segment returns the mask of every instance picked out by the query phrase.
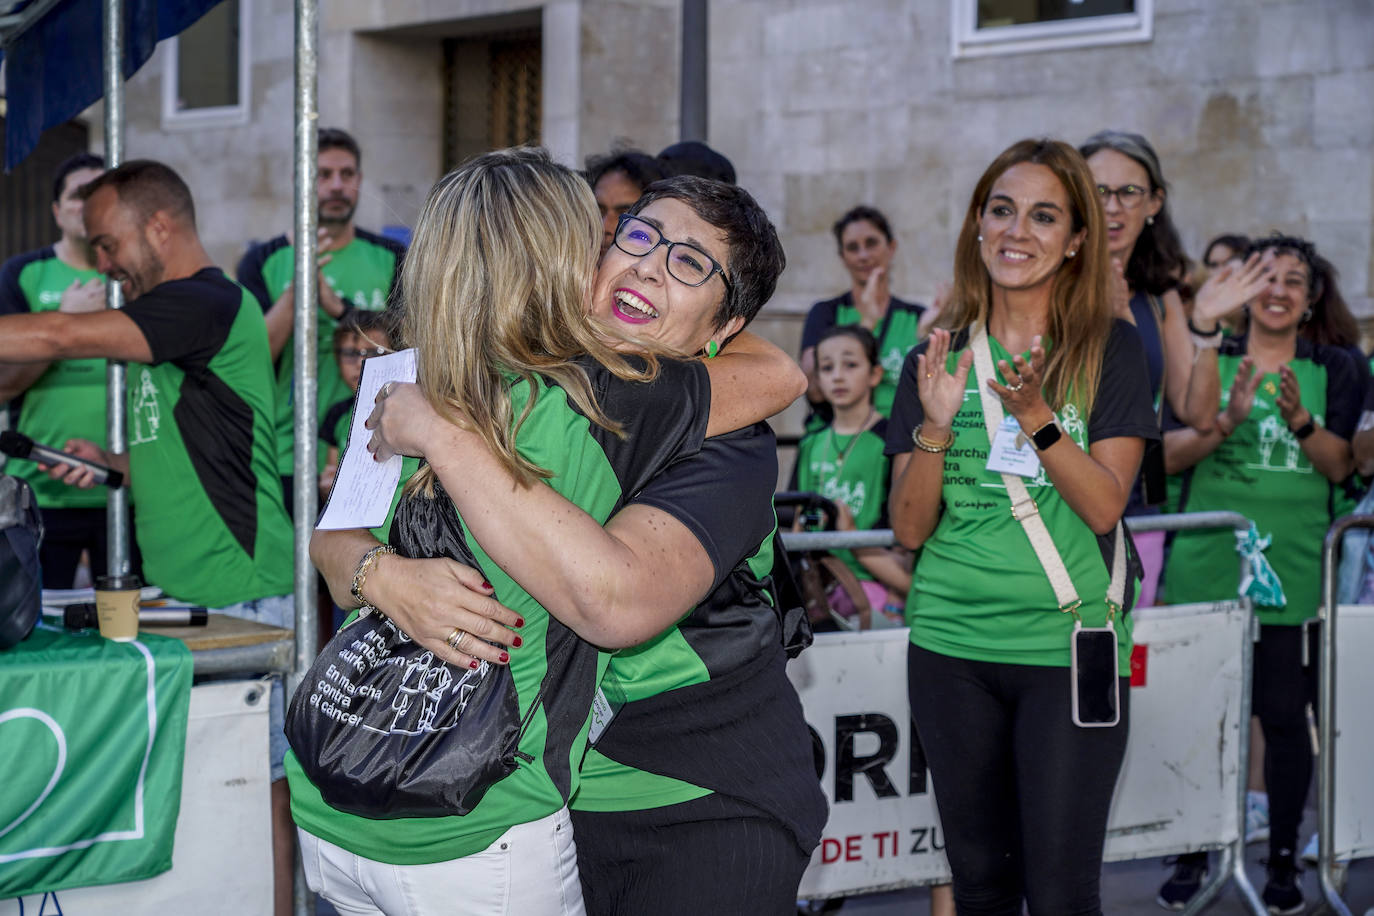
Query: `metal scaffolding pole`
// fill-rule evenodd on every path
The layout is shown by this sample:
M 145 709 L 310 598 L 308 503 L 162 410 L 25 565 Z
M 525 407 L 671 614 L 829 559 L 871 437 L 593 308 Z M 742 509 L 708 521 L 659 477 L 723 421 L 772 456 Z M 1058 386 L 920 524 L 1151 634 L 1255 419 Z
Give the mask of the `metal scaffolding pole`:
M 679 139 L 684 141 L 691 140 L 706 141 L 708 134 L 708 0 L 683 0 L 681 26 L 680 122 Z
M 292 495 L 295 530 L 295 670 L 286 681 L 288 701 L 318 652 L 316 575 L 309 556 L 309 544 L 318 507 L 317 486 L 317 283 L 316 254 L 317 210 L 316 199 L 318 96 L 318 0 L 296 0 L 295 6 L 294 271 L 295 311 L 293 330 L 294 366 L 294 491 Z M 306 916 L 313 908 L 298 849 L 294 869 L 293 910 L 296 916 Z
M 123 159 L 124 123 L 124 90 L 122 73 L 123 19 L 123 0 L 105 0 L 102 33 L 103 41 L 105 162 L 108 168 L 118 167 Z M 130 571 L 130 531 L 127 487 L 108 488 L 107 501 L 107 571 L 113 575 L 123 575 Z M 111 359 L 107 364 L 107 445 L 110 453 L 127 453 L 126 416 L 126 364 Z M 117 309 L 123 307 L 122 292 L 118 282 L 106 282 L 107 308 Z

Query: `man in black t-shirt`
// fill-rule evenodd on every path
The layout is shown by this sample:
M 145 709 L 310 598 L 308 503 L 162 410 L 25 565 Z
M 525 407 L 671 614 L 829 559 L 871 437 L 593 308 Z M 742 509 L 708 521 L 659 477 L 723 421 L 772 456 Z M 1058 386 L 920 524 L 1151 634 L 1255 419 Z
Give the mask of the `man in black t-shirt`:
M 121 284 L 129 306 L 116 312 L 94 303 L 86 313 L 51 312 L 0 317 L 0 363 L 28 363 L 77 358 L 115 359 L 142 365 L 130 368 L 128 391 L 128 452 L 114 454 L 85 439 L 67 442 L 67 452 L 125 472 L 140 514 L 137 533 L 146 578 L 175 598 L 278 626 L 292 627 L 292 537 L 274 468 L 273 383 L 265 322 L 255 300 L 213 265 L 198 236 L 190 191 L 173 169 L 152 160 L 135 160 L 102 175 L 83 188 L 85 226 L 101 273 Z M 272 700 L 273 803 L 279 900 L 288 904 L 292 827 L 281 762 L 286 747 L 281 728 L 281 690 L 275 687 Z M 63 465 L 52 472 L 73 486 L 91 486 L 91 471 Z

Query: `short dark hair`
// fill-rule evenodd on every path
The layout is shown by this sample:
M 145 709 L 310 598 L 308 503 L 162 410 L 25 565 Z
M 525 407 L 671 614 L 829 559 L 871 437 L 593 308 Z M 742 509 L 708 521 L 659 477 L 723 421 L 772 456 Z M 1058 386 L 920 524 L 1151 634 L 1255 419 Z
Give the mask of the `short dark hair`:
M 828 340 L 839 337 L 848 337 L 858 342 L 861 346 L 871 366 L 880 366 L 879 347 L 876 337 L 872 332 L 860 325 L 838 325 L 828 329 L 817 339 L 816 348 Z
M 727 157 L 703 142 L 691 140 L 673 144 L 663 149 L 658 156 L 665 169 L 665 174 L 670 176 L 689 175 L 721 181 L 728 184 L 736 184 L 736 172 L 732 163 Z
M 379 331 L 387 336 L 388 340 L 392 339 L 392 323 L 385 312 L 358 308 L 351 308 L 346 310 L 339 320 L 334 333 L 334 338 L 336 342 L 343 336 L 347 334 L 365 335 L 370 332 Z
M 359 146 L 355 138 L 344 129 L 332 128 L 319 128 L 317 136 L 317 152 L 323 152 L 330 149 L 342 149 L 352 154 L 358 167 L 361 168 L 361 154 Z
M 88 200 L 99 190 L 108 187 L 115 191 L 121 203 L 132 208 L 141 222 L 146 222 L 155 212 L 164 211 L 182 220 L 190 227 L 195 227 L 195 214 L 193 201 L 189 188 L 177 173 L 167 165 L 153 160 L 132 160 L 102 174 L 84 186 L 79 193 L 82 200 Z
M 614 148 L 608 153 L 589 156 L 586 161 L 585 175 L 589 185 L 594 189 L 597 183 L 606 175 L 613 172 L 621 172 L 642 190 L 668 175 L 661 162 L 656 158 L 640 150 L 631 148 Z
M 65 185 L 68 178 L 73 172 L 88 169 L 105 169 L 105 160 L 100 156 L 86 152 L 81 152 L 70 156 L 60 164 L 54 174 L 52 199 L 54 203 L 59 201 L 65 189 Z
M 684 175 L 661 180 L 650 185 L 628 213 L 637 214 L 656 200 L 671 199 L 682 201 L 702 219 L 725 234 L 728 246 L 727 271 L 729 278 L 728 290 L 717 312 L 715 325 L 719 327 L 734 317 L 742 317 L 746 326 L 773 294 L 778 277 L 786 266 L 786 257 L 774 226 L 763 209 L 748 192 L 738 186 L 708 179 Z
M 1204 266 L 1207 266 L 1213 249 L 1220 245 L 1227 247 L 1237 256 L 1244 256 L 1251 243 L 1249 237 L 1244 235 L 1227 233 L 1216 236 L 1208 242 L 1203 251 L 1202 259 Z
M 884 214 L 876 208 L 865 205 L 859 205 L 852 208 L 840 217 L 833 225 L 832 230 L 838 245 L 843 246 L 842 238 L 844 230 L 852 223 L 862 221 L 871 222 L 885 237 L 889 244 L 894 238 L 888 221 Z

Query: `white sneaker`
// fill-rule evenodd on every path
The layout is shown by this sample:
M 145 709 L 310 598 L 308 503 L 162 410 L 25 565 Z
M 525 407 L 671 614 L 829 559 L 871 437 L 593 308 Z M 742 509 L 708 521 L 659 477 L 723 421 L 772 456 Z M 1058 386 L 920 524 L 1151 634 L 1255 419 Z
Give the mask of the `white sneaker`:
M 1252 790 L 1247 792 L 1246 805 L 1245 832 L 1245 840 L 1247 844 L 1260 842 L 1268 840 L 1270 834 L 1269 825 L 1269 810 L 1267 793 Z
M 1314 865 L 1318 864 L 1319 860 L 1319 839 L 1318 834 L 1314 833 L 1302 851 L 1300 857 L 1306 863 Z M 1347 866 L 1350 862 L 1350 858 L 1338 858 L 1335 864 L 1339 866 Z

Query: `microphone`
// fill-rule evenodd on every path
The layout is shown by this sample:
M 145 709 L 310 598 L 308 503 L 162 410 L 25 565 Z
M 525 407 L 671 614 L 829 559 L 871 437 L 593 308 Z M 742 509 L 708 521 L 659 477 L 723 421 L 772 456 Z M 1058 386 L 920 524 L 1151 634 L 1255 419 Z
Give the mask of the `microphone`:
M 11 457 L 39 462 L 48 465 L 63 464 L 87 468 L 94 472 L 96 485 L 103 484 L 116 489 L 122 485 L 124 477 L 122 472 L 88 460 L 36 443 L 30 437 L 15 431 L 7 430 L 0 433 L 0 451 Z

